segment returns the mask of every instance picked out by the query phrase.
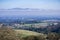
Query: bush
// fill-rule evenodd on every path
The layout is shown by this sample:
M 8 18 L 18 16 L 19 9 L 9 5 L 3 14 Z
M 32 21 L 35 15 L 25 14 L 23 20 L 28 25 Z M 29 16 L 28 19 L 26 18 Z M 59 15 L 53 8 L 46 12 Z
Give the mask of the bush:
M 49 40 L 59 40 L 60 37 L 59 36 L 57 33 L 49 33 L 47 37 L 48 37 Z
M 15 35 L 17 35 L 13 29 L 5 27 L 1 27 L 0 30 L 0 40 L 19 40 L 17 36 Z

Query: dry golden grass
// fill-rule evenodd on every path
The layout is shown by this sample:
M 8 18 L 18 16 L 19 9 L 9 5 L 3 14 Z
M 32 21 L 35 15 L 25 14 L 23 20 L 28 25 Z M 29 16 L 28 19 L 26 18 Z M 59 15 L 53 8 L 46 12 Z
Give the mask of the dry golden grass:
M 42 33 L 33 32 L 33 31 L 21 30 L 16 30 L 15 29 L 16 33 L 20 34 L 21 37 L 32 36 L 30 35 L 37 36 L 41 36 L 39 35 L 44 36 L 46 37 L 46 35 Z

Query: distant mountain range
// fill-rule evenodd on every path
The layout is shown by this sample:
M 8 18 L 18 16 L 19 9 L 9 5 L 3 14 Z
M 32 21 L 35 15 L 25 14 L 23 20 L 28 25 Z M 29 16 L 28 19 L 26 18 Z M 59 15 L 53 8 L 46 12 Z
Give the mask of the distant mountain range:
M 10 9 L 0 9 L 1 10 L 21 10 L 19 11 L 24 10 L 36 10 L 36 11 L 41 9 L 33 8 L 12 8 Z
M 51 18 L 60 18 L 60 10 L 56 10 L 48 9 L 44 9 L 32 8 L 13 8 L 9 9 L 0 9 L 0 17 L 22 17 L 22 18 L 26 17 L 30 17 L 35 18 L 33 17 L 38 18 L 44 17 Z
M 0 9 L 0 11 L 3 10 L 28 10 L 26 11 L 31 10 L 34 11 L 32 10 L 41 11 L 60 11 L 60 10 L 50 9 L 44 9 L 32 8 L 13 8 L 9 9 Z

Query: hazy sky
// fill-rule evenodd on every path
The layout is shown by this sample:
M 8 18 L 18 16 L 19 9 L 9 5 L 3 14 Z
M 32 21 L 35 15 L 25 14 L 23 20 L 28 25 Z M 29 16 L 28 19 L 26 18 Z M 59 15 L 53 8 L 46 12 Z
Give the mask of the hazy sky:
M 0 0 L 0 9 L 5 8 L 3 9 L 8 8 L 34 8 L 47 9 L 60 9 L 60 0 Z

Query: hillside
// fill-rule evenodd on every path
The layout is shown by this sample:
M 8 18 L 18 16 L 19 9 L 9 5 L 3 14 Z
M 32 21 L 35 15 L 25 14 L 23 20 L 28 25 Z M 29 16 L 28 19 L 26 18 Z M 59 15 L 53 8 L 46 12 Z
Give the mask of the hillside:
M 25 30 L 16 30 L 15 29 L 16 33 L 20 34 L 18 36 L 20 35 L 22 37 L 33 36 L 31 35 L 35 36 L 39 36 L 40 35 L 45 37 L 48 36 L 42 33 L 39 33 L 31 31 Z

